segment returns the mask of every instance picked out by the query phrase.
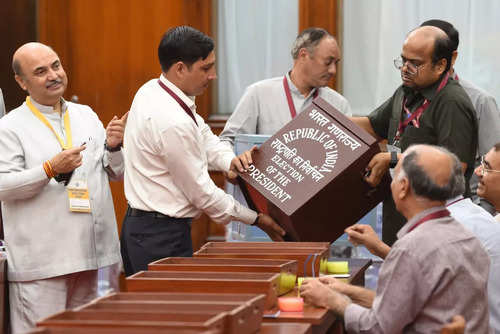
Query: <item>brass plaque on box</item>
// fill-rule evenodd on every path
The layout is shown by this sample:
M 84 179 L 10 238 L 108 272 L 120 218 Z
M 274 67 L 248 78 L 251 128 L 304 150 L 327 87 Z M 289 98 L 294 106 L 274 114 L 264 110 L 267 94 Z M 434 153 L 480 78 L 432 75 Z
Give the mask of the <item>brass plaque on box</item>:
M 286 241 L 321 241 L 332 242 L 342 235 L 345 228 L 355 223 L 389 194 L 390 175 L 387 173 L 378 187 L 372 188 L 364 181 L 365 169 L 372 157 L 380 151 L 377 140 L 321 98 L 316 98 L 310 106 L 260 146 L 253 156 L 253 163 L 247 173 L 241 174 L 240 185 L 250 206 L 268 213 L 283 226 L 287 233 Z

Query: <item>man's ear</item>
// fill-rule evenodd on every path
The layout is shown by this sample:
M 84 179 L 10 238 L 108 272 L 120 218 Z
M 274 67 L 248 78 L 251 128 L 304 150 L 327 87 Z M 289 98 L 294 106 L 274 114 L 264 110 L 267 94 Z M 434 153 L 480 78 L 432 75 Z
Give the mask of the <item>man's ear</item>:
M 398 199 L 402 200 L 408 196 L 410 192 L 410 187 L 409 180 L 405 177 L 403 177 L 403 178 L 399 180 L 399 184 L 398 185 L 400 189 L 398 190 L 400 190 L 397 196 L 398 196 Z
M 439 60 L 434 66 L 438 72 L 442 75 L 446 68 L 447 64 L 447 60 L 443 58 Z
M 454 67 L 458 54 L 458 53 L 455 49 L 452 54 L 451 67 Z
M 18 84 L 23 90 L 27 91 L 27 87 L 25 82 L 23 78 L 22 77 L 22 76 L 15 74 L 15 79 Z
M 307 59 L 305 58 L 310 57 L 309 51 L 305 48 L 301 48 L 298 53 L 298 55 L 297 59 Z
M 185 72 L 187 69 L 186 65 L 181 61 L 179 61 L 172 65 L 176 74 L 178 78 L 182 78 L 184 76 Z

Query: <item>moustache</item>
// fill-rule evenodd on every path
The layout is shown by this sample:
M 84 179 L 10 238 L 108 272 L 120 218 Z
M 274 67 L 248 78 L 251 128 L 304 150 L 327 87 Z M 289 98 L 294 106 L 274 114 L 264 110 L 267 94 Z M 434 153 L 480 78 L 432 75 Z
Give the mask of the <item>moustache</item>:
M 58 84 L 62 84 L 62 80 L 54 80 L 50 81 L 46 87 L 49 88 L 53 86 Z

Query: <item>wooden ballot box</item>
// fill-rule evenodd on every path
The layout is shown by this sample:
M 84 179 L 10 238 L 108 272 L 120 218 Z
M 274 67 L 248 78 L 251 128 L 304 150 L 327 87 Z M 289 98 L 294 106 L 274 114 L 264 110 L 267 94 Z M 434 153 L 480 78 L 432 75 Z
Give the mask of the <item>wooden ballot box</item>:
M 195 294 L 160 294 L 154 296 L 142 296 L 136 295 L 132 298 L 127 294 L 120 294 L 97 299 L 72 311 L 65 311 L 52 316 L 39 322 L 38 326 L 61 327 L 71 327 L 78 326 L 82 327 L 136 329 L 137 334 L 144 329 L 164 329 L 167 333 L 174 330 L 189 330 L 193 332 L 200 332 L 252 334 L 260 330 L 265 299 L 264 295 L 227 296 L 223 297 L 204 294 L 200 297 Z M 117 296 L 121 298 L 112 298 Z
M 184 271 L 219 272 L 235 272 L 258 273 L 279 273 L 280 277 L 279 282 L 279 289 L 278 294 L 281 295 L 286 293 L 293 289 L 297 276 L 297 261 L 292 260 L 272 259 L 255 259 L 233 258 L 223 258 L 179 257 L 169 257 L 150 263 L 147 268 L 151 271 Z
M 132 291 L 137 292 L 141 291 L 172 292 L 192 292 L 199 293 L 208 292 L 215 293 L 219 292 L 234 293 L 245 293 L 266 294 L 265 310 L 270 310 L 277 307 L 277 297 L 279 293 L 280 283 L 280 275 L 276 273 L 207 272 L 182 271 L 141 271 L 126 278 L 127 291 Z
M 318 96 L 311 105 L 264 143 L 260 147 L 253 155 L 253 162 L 247 173 L 240 174 L 240 185 L 250 206 L 268 213 L 283 226 L 287 233 L 286 241 L 321 241 L 332 242 L 342 235 L 345 228 L 359 220 L 389 194 L 390 175 L 387 173 L 378 187 L 372 188 L 364 181 L 365 169 L 372 157 L 380 151 L 377 140 Z
M 114 328 L 96 327 L 74 326 L 67 326 L 63 327 L 41 327 L 34 329 L 26 334 L 138 334 L 136 333 L 145 334 L 221 334 L 221 331 L 213 330 L 168 329 L 146 328 L 141 328 L 140 330 L 127 328 Z M 290 333 L 297 334 L 312 334 L 312 327 L 310 324 L 292 323 L 262 323 L 260 329 L 255 333 L 264 334 L 286 334 Z
M 269 247 L 203 247 L 192 255 L 195 257 L 208 258 L 236 258 L 259 259 L 283 259 L 294 260 L 298 262 L 297 275 L 300 276 L 317 277 L 322 273 L 326 273 L 326 264 L 328 260 L 329 252 L 327 248 L 299 248 L 273 247 L 275 243 L 267 243 Z M 243 243 L 237 242 L 236 244 L 245 244 Z

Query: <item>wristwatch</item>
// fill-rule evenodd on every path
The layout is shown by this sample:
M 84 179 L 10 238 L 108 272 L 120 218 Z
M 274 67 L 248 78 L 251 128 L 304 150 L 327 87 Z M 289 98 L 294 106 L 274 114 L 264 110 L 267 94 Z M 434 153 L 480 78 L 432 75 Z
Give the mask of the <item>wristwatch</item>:
M 261 213 L 259 213 L 256 218 L 254 222 L 251 224 L 249 225 L 253 226 L 257 226 L 258 224 L 259 219 L 261 215 Z
M 106 141 L 104 145 L 104 146 L 107 151 L 112 152 L 116 152 L 120 150 L 121 150 L 121 149 L 123 145 L 123 143 L 121 143 L 115 147 L 113 148 L 108 147 Z
M 397 153 L 396 151 L 392 151 L 390 152 L 391 156 L 391 157 L 389 165 L 390 168 L 395 168 L 396 164 L 397 166 L 398 160 Z

